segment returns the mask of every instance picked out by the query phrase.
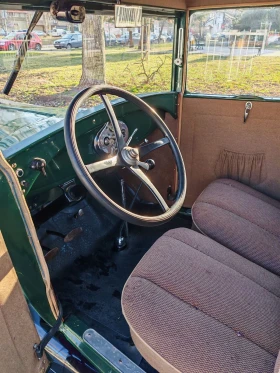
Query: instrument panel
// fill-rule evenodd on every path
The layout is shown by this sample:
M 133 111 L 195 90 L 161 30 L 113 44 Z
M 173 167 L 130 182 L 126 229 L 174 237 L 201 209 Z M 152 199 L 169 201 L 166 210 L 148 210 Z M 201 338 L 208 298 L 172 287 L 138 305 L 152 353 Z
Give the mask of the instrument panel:
M 104 153 L 113 156 L 117 154 L 117 150 L 118 150 L 116 137 L 114 128 L 111 122 L 106 122 L 102 128 L 97 134 L 94 140 L 94 147 L 97 152 L 97 153 L 102 154 Z M 122 121 L 118 120 L 119 125 L 125 142 L 127 142 L 129 135 L 129 133 L 127 125 Z

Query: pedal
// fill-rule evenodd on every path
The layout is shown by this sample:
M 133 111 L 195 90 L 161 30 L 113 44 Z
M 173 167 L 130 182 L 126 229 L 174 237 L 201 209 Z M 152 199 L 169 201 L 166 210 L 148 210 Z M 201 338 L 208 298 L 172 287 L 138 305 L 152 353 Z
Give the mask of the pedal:
M 82 233 L 83 231 L 82 227 L 77 227 L 79 228 L 76 228 L 70 231 L 64 238 L 64 242 L 66 243 L 70 242 Z
M 54 248 L 49 250 L 45 255 L 44 257 L 45 257 L 46 262 L 48 262 L 52 260 L 57 255 L 59 251 L 59 248 L 58 247 L 54 247 Z
M 73 218 L 77 219 L 84 215 L 84 213 L 83 209 L 79 209 L 78 212 L 73 215 Z

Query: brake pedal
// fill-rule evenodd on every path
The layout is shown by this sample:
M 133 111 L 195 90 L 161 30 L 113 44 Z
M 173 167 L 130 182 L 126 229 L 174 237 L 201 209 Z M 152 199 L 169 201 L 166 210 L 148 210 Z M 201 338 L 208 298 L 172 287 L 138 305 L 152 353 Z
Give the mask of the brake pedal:
M 83 231 L 82 227 L 77 227 L 79 228 L 76 228 L 70 231 L 64 238 L 64 242 L 66 243 L 70 242 L 82 233 Z
M 46 262 L 48 262 L 52 260 L 57 255 L 59 251 L 59 248 L 58 247 L 54 247 L 54 248 L 49 250 L 45 255 L 44 257 L 45 257 Z

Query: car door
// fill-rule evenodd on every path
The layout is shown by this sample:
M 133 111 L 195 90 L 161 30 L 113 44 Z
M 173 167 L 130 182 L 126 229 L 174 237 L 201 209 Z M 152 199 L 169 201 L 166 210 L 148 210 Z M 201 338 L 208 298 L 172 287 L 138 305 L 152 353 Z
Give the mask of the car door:
M 46 371 L 48 367 L 48 360 L 44 353 L 42 360 L 38 360 L 35 356 L 33 348 L 34 344 L 39 342 L 40 340 L 34 325 L 16 273 L 14 268 L 1 232 L 0 233 L 0 328 L 1 332 L 0 345 L 0 349 L 1 373 L 9 373 L 13 372 L 20 373 L 42 373 Z
M 78 35 L 77 47 L 80 47 L 78 48 L 82 47 L 82 35 Z
M 267 23 L 274 25 L 274 14 L 280 14 L 280 8 L 251 8 L 197 10 L 191 14 L 189 31 L 194 37 L 194 44 L 188 53 L 186 88 L 182 104 L 180 145 L 186 168 L 188 180 L 188 187 L 185 206 L 190 208 L 198 196 L 209 183 L 218 178 L 228 178 L 236 180 L 255 188 L 276 199 L 280 199 L 280 170 L 278 164 L 280 153 L 280 135 L 279 124 L 280 104 L 279 99 L 280 85 L 278 69 L 280 58 L 276 48 L 271 48 L 266 41 L 271 31 Z M 198 48 L 196 41 L 203 39 L 204 45 Z M 268 18 L 269 23 L 262 22 L 262 15 Z
M 77 48 L 78 46 L 78 36 L 76 35 L 72 35 L 71 39 L 71 43 L 72 47 L 73 47 Z
M 30 41 L 29 43 L 29 47 L 30 49 L 34 49 L 37 42 L 37 38 L 35 34 L 33 33 L 32 32 Z
M 24 38 L 24 34 L 18 34 L 15 36 L 15 40 L 16 48 L 19 49 L 22 43 Z

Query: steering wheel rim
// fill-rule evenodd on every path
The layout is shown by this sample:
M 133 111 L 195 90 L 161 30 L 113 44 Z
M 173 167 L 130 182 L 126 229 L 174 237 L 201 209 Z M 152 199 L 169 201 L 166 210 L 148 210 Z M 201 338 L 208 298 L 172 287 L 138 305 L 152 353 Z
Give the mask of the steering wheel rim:
M 171 220 L 174 215 L 178 213 L 183 204 L 185 198 L 187 185 L 186 174 L 184 164 L 181 153 L 175 139 L 164 122 L 154 110 L 142 100 L 136 96 L 122 89 L 116 87 L 105 85 L 101 85 L 84 89 L 75 96 L 71 102 L 66 113 L 64 125 L 64 134 L 67 151 L 72 165 L 79 179 L 91 195 L 113 214 L 121 219 L 133 224 L 143 226 L 156 226 L 162 224 Z M 95 162 L 89 165 L 85 165 L 81 157 L 78 147 L 75 134 L 76 118 L 79 109 L 84 101 L 94 95 L 99 95 L 104 104 L 110 120 L 114 128 L 118 145 L 118 152 L 116 156 L 99 162 Z M 132 212 L 119 205 L 103 192 L 103 191 L 97 184 L 91 174 L 100 170 L 116 166 L 123 166 L 129 168 L 150 190 L 156 198 L 165 213 L 155 216 L 143 216 Z M 112 106 L 106 94 L 115 95 L 133 103 L 152 118 L 165 137 L 160 140 L 139 148 L 129 148 L 125 143 L 116 117 Z M 139 164 L 143 167 L 143 162 L 140 161 L 139 157 L 169 143 L 177 167 L 178 183 L 178 187 L 174 204 L 169 208 L 161 195 L 149 179 L 140 169 Z

